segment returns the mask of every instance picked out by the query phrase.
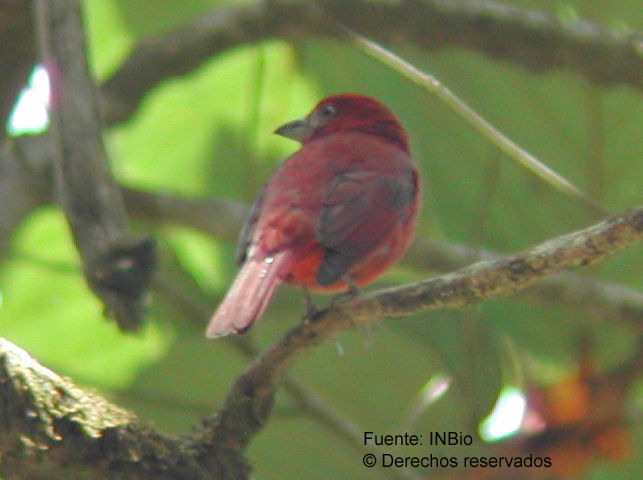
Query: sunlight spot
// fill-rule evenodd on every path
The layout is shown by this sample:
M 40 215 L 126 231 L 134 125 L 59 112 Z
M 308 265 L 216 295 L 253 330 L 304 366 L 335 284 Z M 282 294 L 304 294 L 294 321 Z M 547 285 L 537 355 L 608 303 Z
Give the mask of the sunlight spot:
M 50 86 L 48 74 L 42 66 L 36 66 L 30 76 L 28 82 L 28 86 L 21 92 L 10 116 L 8 121 L 7 128 L 8 133 L 12 136 L 17 136 L 25 134 L 33 134 L 40 133 L 46 130 L 49 125 L 49 115 L 48 111 L 50 96 Z
M 434 375 L 423 387 L 420 392 L 420 396 L 423 398 L 423 402 L 427 405 L 436 401 L 444 395 L 448 390 L 453 379 L 449 376 L 440 374 L 438 375 Z
M 406 416 L 405 427 L 410 428 L 421 416 L 427 409 L 431 405 L 444 396 L 448 391 L 453 381 L 453 377 L 443 374 L 436 374 L 431 377 L 419 390 Z
M 264 262 L 267 264 L 272 264 L 274 261 L 274 257 L 270 256 L 268 256 L 264 258 Z
M 492 442 L 500 440 L 513 434 L 519 430 L 525 415 L 526 407 L 526 398 L 522 391 L 513 386 L 507 386 L 501 391 L 497 401 L 489 416 L 482 421 L 479 426 L 479 435 L 486 441 Z

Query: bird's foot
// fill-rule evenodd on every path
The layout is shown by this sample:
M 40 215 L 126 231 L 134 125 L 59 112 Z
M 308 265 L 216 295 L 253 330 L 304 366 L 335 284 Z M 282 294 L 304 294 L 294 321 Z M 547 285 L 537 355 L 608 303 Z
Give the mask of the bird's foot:
M 361 290 L 355 282 L 349 275 L 344 275 L 343 279 L 347 284 L 350 290 L 346 293 L 348 293 L 353 296 L 357 296 L 362 294 Z
M 342 278 L 348 286 L 348 290 L 337 295 L 332 299 L 332 305 L 345 301 L 349 300 L 362 294 L 361 290 L 350 276 L 347 275 Z
M 304 287 L 303 290 L 304 299 L 306 310 L 306 312 L 302 319 L 302 325 L 310 321 L 313 321 L 316 317 L 322 310 L 315 306 L 312 300 L 310 293 L 307 288 Z

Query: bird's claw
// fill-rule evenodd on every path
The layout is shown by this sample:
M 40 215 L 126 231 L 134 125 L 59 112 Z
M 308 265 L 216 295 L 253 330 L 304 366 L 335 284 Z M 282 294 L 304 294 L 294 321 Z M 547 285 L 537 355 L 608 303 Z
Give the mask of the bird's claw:
M 349 287 L 349 291 L 345 293 L 347 293 L 353 296 L 357 296 L 362 294 L 362 292 L 355 282 L 349 275 L 344 275 L 343 279 Z
M 316 317 L 322 310 L 315 306 L 312 300 L 310 293 L 307 288 L 304 287 L 303 290 L 305 304 L 306 308 L 306 312 L 302 319 L 302 324 L 308 323 L 309 321 L 313 321 Z
M 349 300 L 362 294 L 361 290 L 350 276 L 346 275 L 343 279 L 348 286 L 348 290 L 337 295 L 331 300 L 333 305 Z

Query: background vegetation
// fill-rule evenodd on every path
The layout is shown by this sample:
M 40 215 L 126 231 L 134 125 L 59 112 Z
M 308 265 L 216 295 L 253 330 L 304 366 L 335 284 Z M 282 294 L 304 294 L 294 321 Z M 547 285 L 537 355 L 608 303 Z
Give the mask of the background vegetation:
M 569 281 L 598 280 L 606 296 L 614 284 L 638 297 L 638 310 L 624 316 L 616 300 L 613 311 L 594 311 L 583 304 L 528 293 L 462 310 L 431 312 L 341 334 L 336 343 L 324 344 L 297 363 L 291 376 L 322 402 L 322 410 L 309 409 L 287 388 L 280 393 L 271 422 L 248 449 L 256 478 L 393 478 L 390 471 L 364 469 L 360 445 L 332 421 L 332 413 L 342 417 L 344 427 L 383 433 L 453 431 L 475 435 L 473 447 L 402 449 L 403 454 L 459 455 L 514 451 L 522 454 L 559 455 L 554 474 L 563 479 L 580 473 L 586 478 L 632 479 L 641 468 L 643 386 L 640 381 L 643 248 L 639 245 L 579 273 Z M 164 81 L 148 93 L 131 118 L 106 130 L 106 149 L 117 181 L 131 188 L 185 198 L 217 198 L 248 204 L 272 170 L 298 146 L 271 133 L 277 126 L 306 113 L 320 99 L 332 93 L 357 92 L 377 97 L 395 111 L 410 133 L 414 156 L 424 176 L 424 202 L 417 237 L 452 252 L 466 246 L 462 264 L 483 252 L 510 253 L 596 222 L 594 214 L 512 162 L 437 99 L 345 42 L 312 36 L 288 40 L 269 38 L 225 50 L 189 73 Z M 103 318 L 101 304 L 87 289 L 62 211 L 52 204 L 33 210 L 11 235 L 10 248 L 0 264 L 0 334 L 30 352 L 39 362 L 135 412 L 141 420 L 169 433 L 183 432 L 217 410 L 234 381 L 254 357 L 300 320 L 304 308 L 300 292 L 284 286 L 247 343 L 224 339 L 207 342 L 202 334 L 209 310 L 213 310 L 235 275 L 233 229 L 217 235 L 143 211 L 134 215 L 133 228 L 158 239 L 162 259 L 152 292 L 146 322 L 140 333 L 128 335 Z M 433 74 L 494 125 L 613 213 L 641 203 L 643 179 L 641 130 L 643 113 L 640 88 L 624 84 L 596 85 L 579 73 L 563 69 L 535 72 L 462 46 L 429 49 L 407 42 L 388 46 L 422 70 Z M 90 62 L 98 84 L 111 77 L 140 39 L 167 32 L 213 9 L 243 2 L 203 0 L 171 1 L 92 0 L 84 2 Z M 528 407 L 555 425 L 591 425 L 580 399 L 598 402 L 596 392 L 612 396 L 608 408 L 620 414 L 609 422 L 608 433 L 592 430 L 582 442 L 575 437 L 534 446 L 507 439 L 502 447 L 486 444 L 476 433 L 504 387 L 511 385 L 541 401 Z M 523 1 L 504 3 L 546 12 L 568 23 L 586 19 L 623 34 L 643 28 L 643 10 L 638 0 Z M 404 262 L 381 279 L 377 286 L 409 283 L 437 273 L 414 260 Z M 616 377 L 621 387 L 602 390 L 595 386 Z M 446 469 L 443 478 L 462 478 L 470 474 Z M 331 299 L 320 295 L 315 302 L 325 306 Z M 450 387 L 438 396 L 439 385 Z M 438 398 L 428 402 L 427 391 Z

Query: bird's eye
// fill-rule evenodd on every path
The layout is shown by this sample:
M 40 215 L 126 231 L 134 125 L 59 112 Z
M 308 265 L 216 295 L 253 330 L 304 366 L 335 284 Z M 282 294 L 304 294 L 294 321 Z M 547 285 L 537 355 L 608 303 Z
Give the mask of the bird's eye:
M 328 104 L 322 107 L 319 111 L 320 116 L 324 117 L 328 117 L 333 116 L 337 114 L 337 108 L 333 105 Z

